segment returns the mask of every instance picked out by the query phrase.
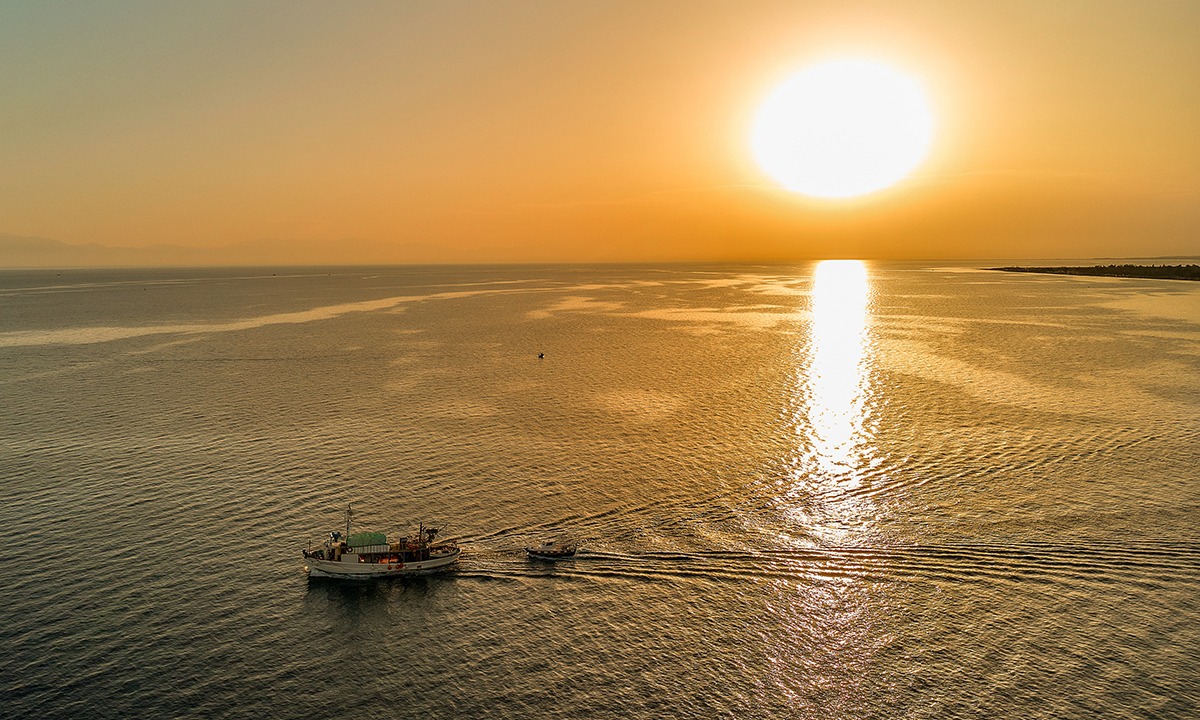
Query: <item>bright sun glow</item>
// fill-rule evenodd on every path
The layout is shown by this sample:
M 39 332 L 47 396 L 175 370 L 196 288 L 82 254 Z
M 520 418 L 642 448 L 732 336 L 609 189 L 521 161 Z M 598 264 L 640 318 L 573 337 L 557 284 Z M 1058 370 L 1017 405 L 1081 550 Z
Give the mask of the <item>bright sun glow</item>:
M 866 60 L 833 60 L 810 66 L 787 79 L 763 103 L 754 122 L 751 139 L 752 152 L 764 171 L 791 191 L 822 198 L 847 198 L 883 189 L 906 177 L 925 157 L 932 141 L 934 120 L 924 93 L 918 81 L 885 65 Z

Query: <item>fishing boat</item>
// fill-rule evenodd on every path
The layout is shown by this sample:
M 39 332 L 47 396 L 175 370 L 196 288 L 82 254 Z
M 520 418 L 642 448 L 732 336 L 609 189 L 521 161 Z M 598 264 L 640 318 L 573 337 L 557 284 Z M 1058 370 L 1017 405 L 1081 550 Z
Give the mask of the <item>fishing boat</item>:
M 374 579 L 419 574 L 444 569 L 459 560 L 461 551 L 455 543 L 445 541 L 437 542 L 436 537 L 443 528 L 420 525 L 416 535 L 390 542 L 384 532 L 351 532 L 352 508 L 347 506 L 345 533 L 331 532 L 322 545 L 315 548 L 311 545 L 303 550 L 305 561 L 305 572 L 311 577 L 323 577 L 343 579 Z
M 560 543 L 552 540 L 544 542 L 541 546 L 525 547 L 526 552 L 530 558 L 548 560 L 552 560 L 573 557 L 577 549 L 577 545 L 570 543 Z

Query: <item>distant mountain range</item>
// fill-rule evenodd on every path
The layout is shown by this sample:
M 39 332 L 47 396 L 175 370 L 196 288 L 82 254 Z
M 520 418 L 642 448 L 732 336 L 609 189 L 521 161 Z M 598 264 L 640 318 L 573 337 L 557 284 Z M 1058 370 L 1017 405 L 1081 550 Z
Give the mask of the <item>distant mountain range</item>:
M 412 243 L 391 245 L 367 240 L 308 241 L 266 240 L 249 241 L 209 248 L 163 244 L 140 247 L 114 247 L 95 243 L 71 244 L 47 238 L 8 235 L 0 235 L 0 268 L 142 267 L 187 266 L 393 264 L 440 262 L 465 262 L 470 260 L 466 253 L 455 253 L 430 245 Z

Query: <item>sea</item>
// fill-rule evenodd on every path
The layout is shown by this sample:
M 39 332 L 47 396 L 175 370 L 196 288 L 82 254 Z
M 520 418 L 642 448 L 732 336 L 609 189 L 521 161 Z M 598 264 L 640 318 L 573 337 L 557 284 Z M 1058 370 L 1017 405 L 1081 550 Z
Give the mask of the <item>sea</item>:
M 978 264 L 837 261 L 789 265 L 533 265 L 0 271 L 0 717 L 15 718 L 1180 718 L 1200 717 L 1200 282 L 1005 274 Z M 362 583 L 309 579 L 302 550 L 344 527 L 351 506 L 354 530 L 404 535 L 432 525 L 463 548 L 456 567 L 438 574 Z M 551 538 L 580 543 L 573 560 L 531 561 L 522 549 Z

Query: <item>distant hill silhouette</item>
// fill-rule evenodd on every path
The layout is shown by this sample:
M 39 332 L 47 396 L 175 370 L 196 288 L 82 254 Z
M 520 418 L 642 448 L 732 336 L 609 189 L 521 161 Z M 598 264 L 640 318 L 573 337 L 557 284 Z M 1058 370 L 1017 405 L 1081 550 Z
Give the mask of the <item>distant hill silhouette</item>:
M 0 268 L 142 267 L 256 265 L 313 265 L 394 264 L 436 262 L 469 262 L 471 257 L 464 250 L 457 253 L 431 245 L 412 243 L 394 245 L 366 240 L 304 241 L 269 239 L 242 242 L 210 248 L 163 244 L 132 248 L 108 246 L 94 243 L 72 244 L 41 237 L 0 235 Z

